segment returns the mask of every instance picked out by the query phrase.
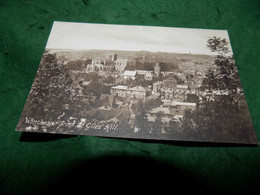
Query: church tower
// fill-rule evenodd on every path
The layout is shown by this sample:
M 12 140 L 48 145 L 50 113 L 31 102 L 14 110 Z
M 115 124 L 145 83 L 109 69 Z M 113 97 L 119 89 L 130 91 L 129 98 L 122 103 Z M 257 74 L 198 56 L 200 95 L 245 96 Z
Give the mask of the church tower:
M 160 68 L 161 70 L 159 63 L 155 63 L 157 64 L 154 66 L 154 74 L 158 76 L 159 76 L 160 72 Z

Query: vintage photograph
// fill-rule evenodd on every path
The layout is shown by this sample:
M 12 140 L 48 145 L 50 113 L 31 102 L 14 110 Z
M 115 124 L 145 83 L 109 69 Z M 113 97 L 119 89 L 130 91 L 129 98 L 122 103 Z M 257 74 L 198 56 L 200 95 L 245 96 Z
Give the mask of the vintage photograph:
M 227 30 L 215 30 L 144 26 L 54 22 L 49 38 L 16 131 L 82 135 L 144 139 L 190 141 L 248 144 L 254 144 L 258 143 L 237 70 Z

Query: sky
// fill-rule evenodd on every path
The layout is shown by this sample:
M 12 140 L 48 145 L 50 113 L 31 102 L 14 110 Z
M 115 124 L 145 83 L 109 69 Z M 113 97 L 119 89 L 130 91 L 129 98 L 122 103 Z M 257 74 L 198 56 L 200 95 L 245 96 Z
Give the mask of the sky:
M 181 53 L 202 54 L 208 54 L 215 55 L 206 46 L 208 39 L 214 36 L 224 38 L 229 42 L 230 42 L 227 30 L 217 30 L 201 29 L 183 28 L 144 26 L 126 25 L 95 24 L 85 23 L 59 22 L 54 22 L 46 47 L 48 49 L 66 49 L 87 50 L 91 49 L 108 50 L 116 50 L 137 51 L 146 50 L 144 51 L 159 52 Z M 232 52 L 231 46 L 230 49 Z

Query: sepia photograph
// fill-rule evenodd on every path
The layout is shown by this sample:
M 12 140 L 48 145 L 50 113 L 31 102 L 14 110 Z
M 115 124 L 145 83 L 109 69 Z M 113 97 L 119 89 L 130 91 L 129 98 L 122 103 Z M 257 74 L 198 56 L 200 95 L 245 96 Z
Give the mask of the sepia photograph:
M 250 144 L 258 144 L 258 142 L 252 122 L 234 58 L 227 30 L 218 30 L 146 26 L 79 23 L 63 22 L 54 22 L 51 32 L 21 117 L 16 129 L 17 131 L 59 134 L 81 135 L 143 139 L 206 142 Z

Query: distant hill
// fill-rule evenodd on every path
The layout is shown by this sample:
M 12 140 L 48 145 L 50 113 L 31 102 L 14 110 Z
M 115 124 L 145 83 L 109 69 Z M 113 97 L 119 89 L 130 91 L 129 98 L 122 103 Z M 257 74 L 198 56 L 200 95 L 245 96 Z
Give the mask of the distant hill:
M 211 65 L 215 57 L 214 55 L 191 54 L 174 53 L 160 52 L 138 51 L 133 51 L 111 50 L 70 50 L 54 49 L 50 49 L 52 50 L 48 50 L 52 53 L 56 53 L 57 57 L 61 58 L 65 57 L 68 59 L 73 60 L 82 59 L 86 60 L 87 59 L 91 59 L 95 57 L 98 57 L 105 58 L 108 53 L 114 53 L 118 55 L 118 58 L 128 58 L 130 59 L 139 58 L 141 59 L 144 55 L 145 56 L 145 60 L 149 61 L 158 62 L 169 62 L 175 64 L 177 64 L 179 67 L 183 65 L 184 66 L 197 64 L 202 65 Z

